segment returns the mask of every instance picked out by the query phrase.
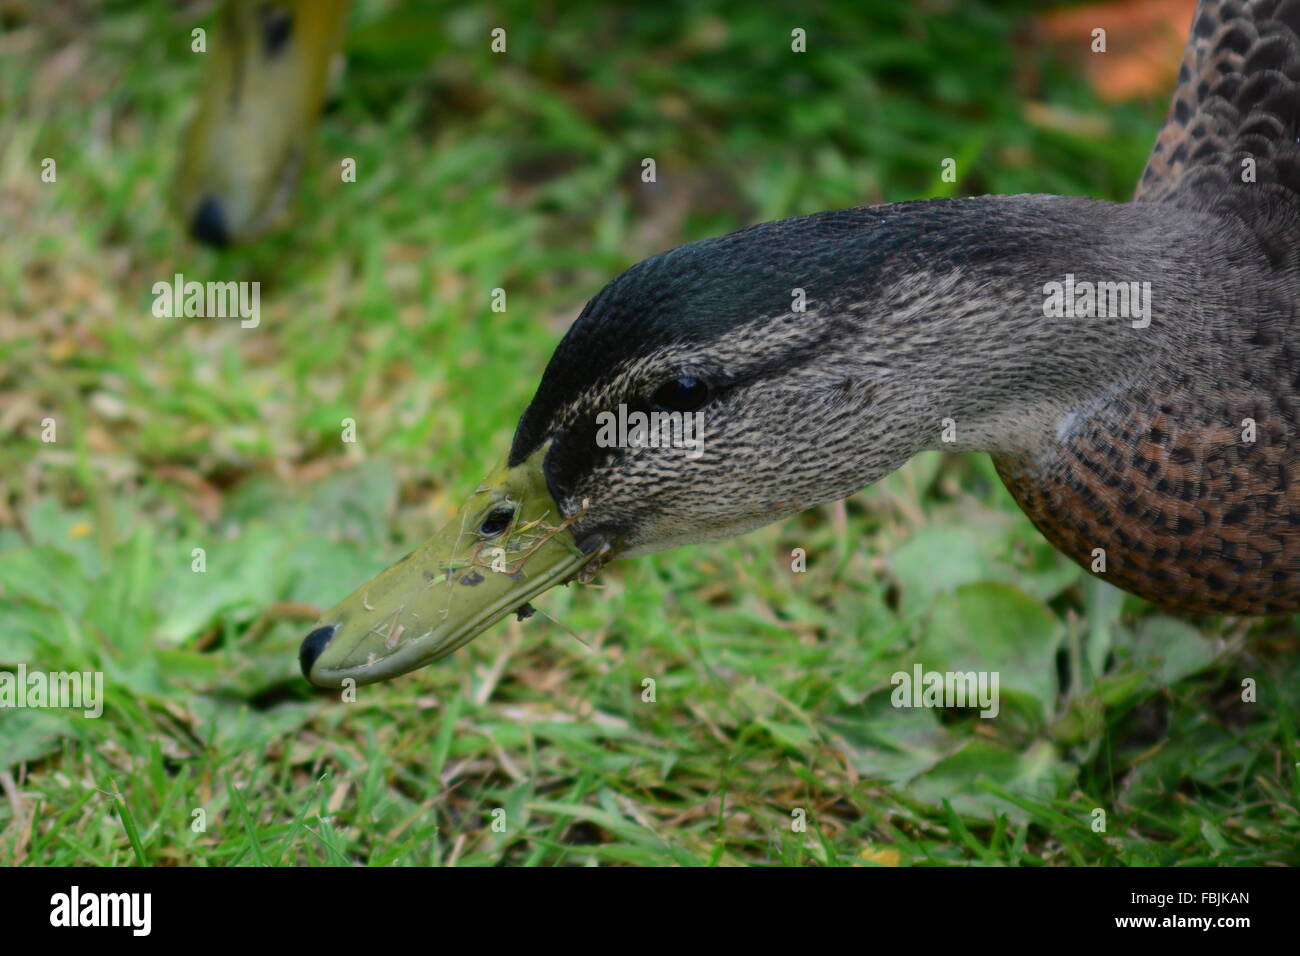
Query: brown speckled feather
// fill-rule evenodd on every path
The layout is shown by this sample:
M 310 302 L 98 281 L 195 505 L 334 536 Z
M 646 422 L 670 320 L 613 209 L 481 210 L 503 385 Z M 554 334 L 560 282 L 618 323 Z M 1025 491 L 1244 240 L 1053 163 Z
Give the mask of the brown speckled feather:
M 1300 131 L 1300 0 L 1202 0 L 1197 9 L 1166 122 L 1159 133 L 1135 194 L 1137 201 L 1195 203 L 1223 192 L 1226 183 L 1243 183 L 1243 160 L 1252 159 L 1258 193 L 1289 202 L 1300 192 L 1300 149 L 1295 142 Z
M 1260 294 L 1235 303 L 1238 309 L 1188 355 L 1184 373 L 1157 377 L 1086 412 L 1061 440 L 1024 455 L 995 455 L 1000 474 L 1023 509 L 1052 542 L 1089 568 L 1104 551 L 1105 579 L 1167 607 L 1198 612 L 1257 614 L 1300 611 L 1300 324 L 1297 317 L 1300 234 L 1300 0 L 1202 0 L 1195 15 L 1171 108 L 1140 182 L 1135 200 L 1213 213 L 1244 227 L 1256 244 L 1241 251 L 1258 262 Z M 1207 255 L 1203 271 L 1213 277 L 1217 263 Z M 1253 164 L 1253 181 L 1242 175 Z

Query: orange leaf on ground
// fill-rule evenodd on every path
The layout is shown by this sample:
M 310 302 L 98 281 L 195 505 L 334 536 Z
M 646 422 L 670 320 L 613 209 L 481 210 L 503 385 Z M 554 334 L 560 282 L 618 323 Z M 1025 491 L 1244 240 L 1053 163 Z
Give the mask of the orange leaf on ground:
M 1038 18 L 1035 25 L 1037 39 L 1055 49 L 1064 57 L 1078 64 L 1100 96 L 1110 102 L 1164 94 L 1171 90 L 1176 79 L 1196 0 L 1117 0 L 1054 11 Z M 1105 29 L 1105 52 L 1093 52 L 1093 30 Z

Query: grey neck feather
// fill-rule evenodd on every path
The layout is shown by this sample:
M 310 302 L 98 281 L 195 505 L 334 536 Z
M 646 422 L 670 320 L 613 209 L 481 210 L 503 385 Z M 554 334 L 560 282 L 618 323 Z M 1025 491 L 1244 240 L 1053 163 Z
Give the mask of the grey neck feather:
M 947 204 L 953 222 L 967 222 L 972 228 L 945 228 L 917 239 L 921 255 L 900 254 L 883 263 L 877 295 L 862 302 L 829 301 L 828 315 L 843 307 L 867 353 L 841 357 L 874 378 L 911 423 L 899 422 L 915 451 L 929 448 L 1021 452 L 1065 428 L 1080 411 L 1115 390 L 1159 389 L 1192 375 L 1216 379 L 1225 372 L 1223 355 L 1206 343 L 1244 341 L 1253 319 L 1279 307 L 1291 287 L 1259 267 L 1252 237 L 1229 219 L 1153 204 L 1115 204 L 1070 197 L 1028 195 L 982 198 Z M 1045 310 L 1063 301 L 1088 307 L 1086 284 L 1124 283 L 1130 296 L 1126 315 L 1044 315 Z M 1114 298 L 1094 299 L 1096 309 L 1123 304 Z

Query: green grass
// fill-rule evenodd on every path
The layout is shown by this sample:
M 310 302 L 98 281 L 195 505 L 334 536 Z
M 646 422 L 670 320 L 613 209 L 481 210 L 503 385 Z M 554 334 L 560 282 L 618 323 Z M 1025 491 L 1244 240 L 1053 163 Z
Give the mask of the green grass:
M 683 0 L 634 12 L 510 1 L 438 12 L 372 1 L 354 10 L 346 82 L 324 120 L 294 228 L 241 250 L 213 254 L 184 240 L 164 201 L 199 66 L 186 49 L 189 28 L 211 22 L 210 5 L 102 3 L 85 19 L 60 2 L 0 13 L 0 608 L 0 665 L 105 672 L 107 701 L 98 721 L 55 710 L 0 711 L 0 862 L 97 865 L 424 864 L 1239 864 L 1297 862 L 1297 622 L 1174 619 L 1087 577 L 1050 548 L 1018 512 L 985 458 L 924 456 L 872 490 L 737 540 L 609 566 L 596 584 L 545 595 L 533 620 L 500 625 L 448 660 L 342 703 L 301 680 L 295 652 L 314 605 L 328 606 L 433 531 L 500 456 L 566 322 L 617 271 L 665 247 L 765 219 L 883 200 L 990 192 L 1069 192 L 1122 200 L 1139 172 L 1165 104 L 1101 105 L 1070 69 L 1018 39 L 1024 7 L 896 1 L 738 11 Z M 890 675 L 917 662 L 1001 671 L 1005 706 L 997 720 L 889 707 Z M 179 271 L 190 277 L 262 281 L 262 324 L 152 317 L 149 287 Z M 1083 138 L 1033 125 L 1023 106 L 1033 100 L 1104 123 L 1105 137 Z M 485 36 L 497 24 L 510 29 L 510 56 L 489 56 Z M 788 53 L 791 26 L 808 29 L 810 53 Z M 659 184 L 638 183 L 642 157 L 657 158 Z M 358 183 L 338 182 L 340 157 L 357 158 Z M 58 159 L 58 184 L 40 183 L 43 157 Z M 958 158 L 958 183 L 940 181 L 940 160 Z M 342 419 L 356 419 L 359 443 L 339 442 Z M 508 290 L 508 312 L 489 310 L 492 288 Z M 791 573 L 792 549 L 806 549 L 807 573 Z M 1241 702 L 1243 679 L 1258 682 L 1258 703 Z M 57 420 L 57 442 L 41 442 L 43 418 Z M 205 549 L 206 572 L 192 572 L 193 548 Z

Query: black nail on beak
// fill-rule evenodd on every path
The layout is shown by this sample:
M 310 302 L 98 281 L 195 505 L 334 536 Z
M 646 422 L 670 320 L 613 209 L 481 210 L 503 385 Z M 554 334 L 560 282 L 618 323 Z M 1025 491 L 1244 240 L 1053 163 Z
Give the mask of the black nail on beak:
M 211 195 L 203 198 L 193 218 L 190 228 L 191 235 L 197 240 L 214 247 L 223 248 L 229 245 L 229 235 L 225 215 L 220 201 Z
M 338 629 L 338 625 L 327 625 L 315 629 L 306 636 L 300 648 L 299 655 L 300 666 L 304 676 L 309 680 L 312 666 Z

